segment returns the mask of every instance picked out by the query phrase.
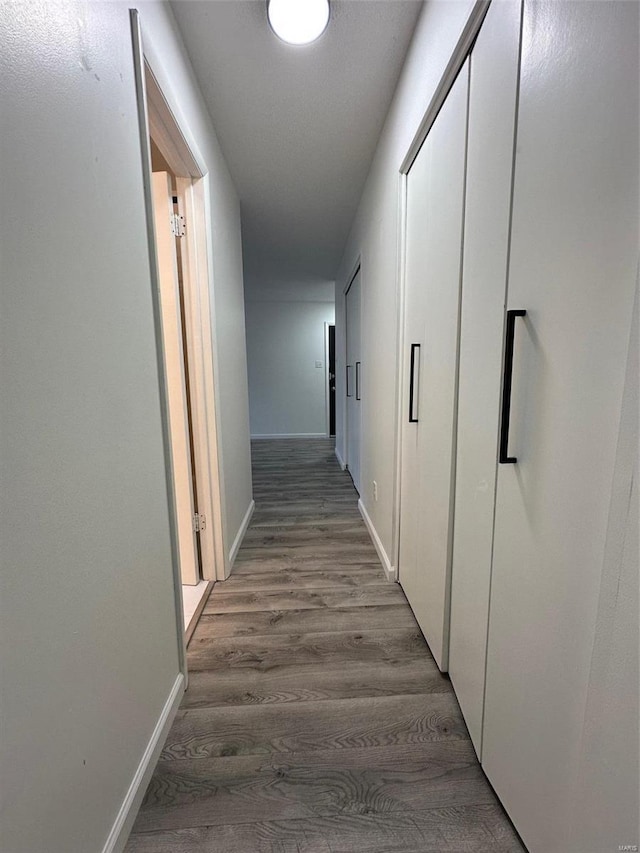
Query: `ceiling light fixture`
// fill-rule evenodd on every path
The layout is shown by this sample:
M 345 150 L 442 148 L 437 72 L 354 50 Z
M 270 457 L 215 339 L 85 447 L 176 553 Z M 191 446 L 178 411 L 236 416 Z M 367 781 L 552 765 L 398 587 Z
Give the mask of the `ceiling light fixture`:
M 330 17 L 329 0 L 267 0 L 267 12 L 270 25 L 276 35 L 285 42 L 296 45 L 308 44 L 320 37 L 326 28 Z

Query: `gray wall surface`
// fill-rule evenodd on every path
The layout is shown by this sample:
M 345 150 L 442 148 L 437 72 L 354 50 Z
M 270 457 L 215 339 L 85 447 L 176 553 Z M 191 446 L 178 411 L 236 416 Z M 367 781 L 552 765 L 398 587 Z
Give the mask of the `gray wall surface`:
M 61 2 L 53 4 L 5 4 L 0 17 L 0 193 L 3 200 L 0 235 L 0 459 L 2 487 L 0 494 L 0 777 L 2 781 L 0 848 L 4 853 L 95 853 L 102 850 L 179 673 L 163 442 L 128 3 Z M 233 540 L 251 497 L 238 200 L 195 85 L 167 4 L 141 5 L 144 34 L 161 51 L 165 68 L 210 171 L 215 262 L 214 307 L 219 353 L 228 539 Z
M 246 302 L 248 370 L 252 435 L 325 435 L 327 430 L 325 351 L 325 323 L 334 323 L 335 311 L 333 302 L 289 301 L 254 301 L 250 299 Z

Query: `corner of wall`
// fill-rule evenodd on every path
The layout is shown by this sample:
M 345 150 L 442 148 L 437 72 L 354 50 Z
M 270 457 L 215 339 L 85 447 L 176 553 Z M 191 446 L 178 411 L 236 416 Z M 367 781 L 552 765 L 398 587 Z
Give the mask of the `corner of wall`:
M 358 507 L 379 557 L 387 579 L 388 581 L 393 582 L 397 580 L 395 567 L 392 564 L 375 527 L 364 505 L 361 498 L 358 502 Z

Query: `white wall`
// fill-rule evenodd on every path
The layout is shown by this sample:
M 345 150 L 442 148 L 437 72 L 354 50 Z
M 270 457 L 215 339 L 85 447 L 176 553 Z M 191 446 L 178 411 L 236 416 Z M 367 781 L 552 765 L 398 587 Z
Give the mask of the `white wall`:
M 360 254 L 362 270 L 363 385 L 361 498 L 393 566 L 395 562 L 394 497 L 394 449 L 396 440 L 397 342 L 398 199 L 400 167 L 473 6 L 472 0 L 426 0 L 376 151 L 337 277 L 336 288 L 337 390 L 337 451 L 344 458 L 344 301 L 342 294 Z M 378 482 L 378 502 L 373 501 L 372 480 Z
M 178 674 L 178 642 L 173 597 L 169 525 L 129 13 L 127 3 L 61 2 L 49 4 L 6 4 L 0 17 L 1 133 L 0 138 L 0 284 L 1 407 L 0 578 L 0 777 L 2 781 L 0 848 L 4 853 L 95 853 L 102 850 Z M 186 116 L 211 169 L 214 244 L 218 247 L 215 288 L 216 329 L 222 358 L 220 382 L 229 420 L 224 422 L 223 446 L 230 536 L 241 507 L 250 500 L 246 382 L 242 383 L 244 347 L 238 203 L 188 68 L 167 7 L 144 8 L 147 33 L 160 46 Z
M 246 303 L 247 345 L 251 430 L 252 436 L 281 435 L 324 435 L 327 431 L 325 350 L 325 323 L 335 323 L 335 307 L 333 301 L 308 301 L 304 299 L 282 298 L 282 293 L 248 293 Z

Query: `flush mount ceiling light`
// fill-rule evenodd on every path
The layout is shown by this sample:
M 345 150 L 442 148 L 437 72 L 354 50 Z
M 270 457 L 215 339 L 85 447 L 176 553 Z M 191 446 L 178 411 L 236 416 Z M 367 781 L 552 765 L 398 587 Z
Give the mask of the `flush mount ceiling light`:
M 329 0 L 267 0 L 267 10 L 269 22 L 276 35 L 285 42 L 296 45 L 308 44 L 316 40 L 325 30 L 329 20 Z

